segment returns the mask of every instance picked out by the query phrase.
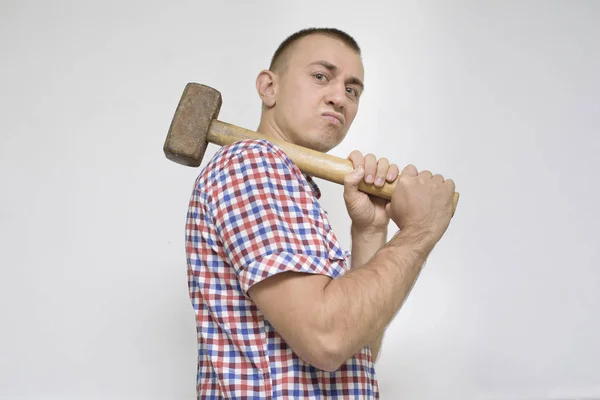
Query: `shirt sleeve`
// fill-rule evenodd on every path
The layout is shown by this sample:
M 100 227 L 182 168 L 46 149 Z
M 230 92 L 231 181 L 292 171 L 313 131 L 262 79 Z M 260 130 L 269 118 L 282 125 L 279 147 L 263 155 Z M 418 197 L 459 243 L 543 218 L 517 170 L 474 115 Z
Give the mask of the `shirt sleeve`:
M 214 222 L 230 265 L 235 269 L 241 288 L 245 293 L 255 284 L 275 274 L 287 271 L 326 275 L 335 278 L 343 273 L 342 260 L 330 259 L 330 250 L 323 227 L 321 211 L 300 171 L 281 153 L 262 145 L 244 149 L 232 157 L 225 168 L 218 175 L 216 189 L 212 193 L 214 208 Z

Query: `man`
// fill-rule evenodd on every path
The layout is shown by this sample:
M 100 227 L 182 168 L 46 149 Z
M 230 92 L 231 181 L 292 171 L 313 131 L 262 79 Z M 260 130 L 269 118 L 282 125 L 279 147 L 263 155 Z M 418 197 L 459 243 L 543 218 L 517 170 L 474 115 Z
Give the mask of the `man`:
M 446 230 L 451 219 L 454 183 L 428 171 L 419 172 L 409 164 L 398 177 L 399 169 L 386 160 L 354 151 L 349 156 L 356 169 L 344 179 L 344 199 L 351 222 L 352 253 L 342 250 L 318 201 L 321 193 L 311 177 L 302 173 L 280 148 L 265 140 L 245 140 L 219 149 L 195 182 L 186 225 L 186 243 L 190 296 L 197 316 L 198 358 L 197 390 L 199 399 L 241 398 L 320 398 L 379 398 L 374 365 L 385 329 L 403 303 L 431 250 Z M 343 140 L 357 112 L 365 78 L 358 44 L 348 35 L 336 29 L 307 29 L 288 37 L 274 54 L 269 70 L 260 71 L 255 84 L 263 106 L 258 132 L 323 152 L 331 150 Z M 357 190 L 362 180 L 378 186 L 398 180 L 390 203 Z M 390 217 L 400 230 L 387 244 L 387 227 Z

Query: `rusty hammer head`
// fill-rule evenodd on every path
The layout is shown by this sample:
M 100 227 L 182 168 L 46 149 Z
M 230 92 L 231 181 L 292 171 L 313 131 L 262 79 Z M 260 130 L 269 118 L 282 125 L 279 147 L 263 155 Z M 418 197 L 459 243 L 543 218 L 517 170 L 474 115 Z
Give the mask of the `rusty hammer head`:
M 168 159 L 183 165 L 197 167 L 201 164 L 208 143 L 207 139 L 212 120 L 218 117 L 222 101 L 220 92 L 210 87 L 194 83 L 187 83 L 169 129 L 163 150 Z

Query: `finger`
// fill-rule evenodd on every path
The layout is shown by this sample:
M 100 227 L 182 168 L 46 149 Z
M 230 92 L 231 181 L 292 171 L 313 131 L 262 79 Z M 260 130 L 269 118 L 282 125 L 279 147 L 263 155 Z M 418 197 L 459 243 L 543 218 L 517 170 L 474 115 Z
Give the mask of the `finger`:
M 440 174 L 435 174 L 434 176 L 433 174 L 432 180 L 437 181 L 435 182 L 443 183 L 444 181 L 444 179 L 442 175 Z
M 419 177 L 425 179 L 431 179 L 432 177 L 432 173 L 426 169 L 418 174 Z
M 418 174 L 417 168 L 414 165 L 410 164 L 409 164 L 402 170 L 401 175 L 406 175 L 412 177 L 416 177 Z
M 389 161 L 385 158 L 380 158 L 377 163 L 377 167 L 375 181 L 375 186 L 380 187 L 384 184 L 389 167 Z
M 363 165 L 364 163 L 364 158 L 361 152 L 357 150 L 353 150 L 350 154 L 347 159 L 351 161 L 353 165 L 353 168 L 356 169 L 358 165 Z
M 387 175 L 386 178 L 388 182 L 392 182 L 396 180 L 399 174 L 399 167 L 395 164 L 391 164 L 388 169 Z
M 369 184 L 371 184 L 375 181 L 375 177 L 377 172 L 377 160 L 375 156 L 370 153 L 365 156 L 364 160 L 365 172 L 365 182 Z
M 451 179 L 447 179 L 444 181 L 444 185 L 447 185 L 450 189 L 453 194 L 455 190 L 455 184 L 453 180 Z

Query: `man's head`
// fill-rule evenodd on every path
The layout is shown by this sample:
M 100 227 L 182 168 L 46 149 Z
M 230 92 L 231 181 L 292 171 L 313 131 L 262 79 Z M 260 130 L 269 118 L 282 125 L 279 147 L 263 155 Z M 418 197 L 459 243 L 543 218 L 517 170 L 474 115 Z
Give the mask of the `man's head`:
M 256 87 L 263 104 L 261 122 L 258 130 L 264 133 L 280 137 L 290 142 L 324 152 L 329 151 L 343 140 L 358 110 L 359 100 L 363 90 L 364 71 L 359 48 L 354 39 L 345 33 L 336 29 L 322 28 L 312 28 L 297 32 L 282 42 L 272 58 L 269 70 L 262 70 L 256 81 Z

